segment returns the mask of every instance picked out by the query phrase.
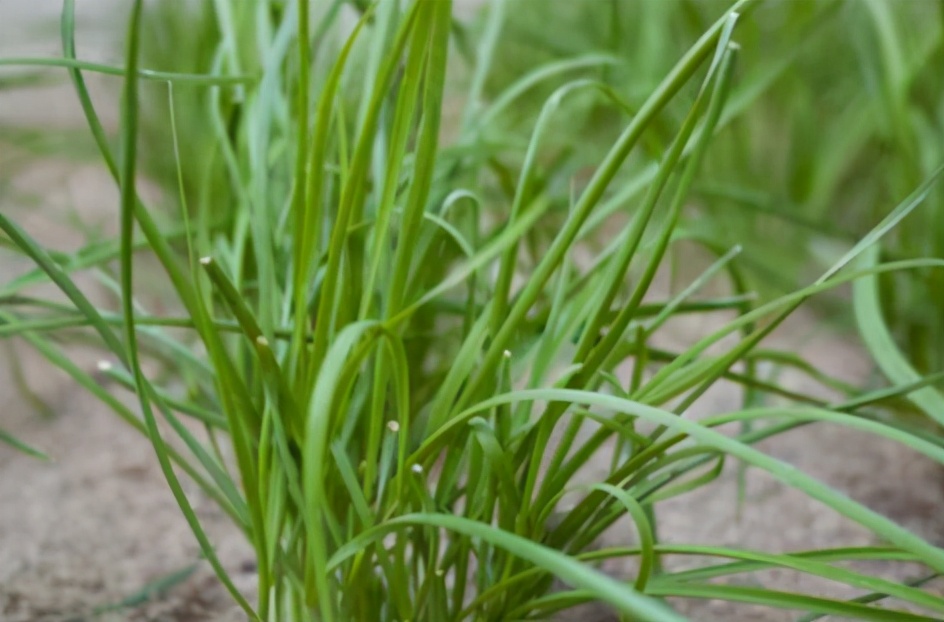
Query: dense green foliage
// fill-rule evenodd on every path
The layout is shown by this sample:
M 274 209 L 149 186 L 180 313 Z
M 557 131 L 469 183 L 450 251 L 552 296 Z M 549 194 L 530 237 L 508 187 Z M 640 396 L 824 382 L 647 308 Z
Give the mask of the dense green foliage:
M 698 206 L 683 225 L 715 243 L 744 245 L 741 263 L 752 286 L 769 295 L 777 295 L 801 285 L 812 271 L 831 262 L 884 216 L 888 207 L 936 171 L 944 158 L 944 6 L 933 0 L 894 2 L 876 0 L 800 2 L 769 0 L 740 25 L 737 38 L 747 60 L 731 94 L 731 106 L 711 147 L 702 178 L 692 187 L 692 199 Z M 727 2 L 608 2 L 551 0 L 547 3 L 520 2 L 509 15 L 497 53 L 505 60 L 491 82 L 496 91 L 540 65 L 592 54 L 611 54 L 622 61 L 601 71 L 599 77 L 635 107 L 688 45 L 727 6 Z M 887 274 L 873 285 L 864 280 L 862 289 L 877 288 L 888 332 L 918 372 L 925 374 L 944 371 L 944 275 L 936 269 Z M 884 239 L 878 255 L 889 260 L 944 256 L 943 187 L 932 189 L 931 201 Z M 591 132 L 604 135 L 618 128 L 618 119 L 593 105 L 575 111 L 569 139 Z M 878 328 L 866 322 L 864 336 L 886 372 L 897 381 L 903 377 L 885 362 L 892 339 L 869 339 Z M 572 156 L 585 165 L 602 153 L 599 141 L 580 141 L 583 152 Z M 670 125 L 654 127 L 653 143 L 669 141 Z M 856 300 L 858 309 L 879 304 L 864 290 Z M 542 104 L 538 96 L 520 114 L 528 117 Z M 841 302 L 820 308 L 841 313 Z M 684 112 L 681 106 L 669 109 L 677 120 Z
M 857 63 L 923 81 L 918 56 L 902 56 L 896 70 L 841 40 L 816 33 L 852 12 L 864 22 L 847 28 L 852 44 L 887 23 L 884 2 L 867 2 L 873 20 L 833 3 L 576 2 L 545 13 L 539 3 L 492 2 L 477 27 L 453 19 L 449 1 L 354 3 L 217 2 L 191 14 L 134 3 L 128 34 L 117 150 L 101 124 L 83 78 L 74 58 L 73 1 L 66 1 L 63 19 L 64 59 L 102 156 L 121 189 L 121 234 L 66 256 L 44 248 L 5 215 L 0 223 L 12 246 L 37 264 L 37 270 L 3 286 L 2 334 L 26 340 L 151 439 L 164 473 L 208 560 L 250 617 L 265 620 L 538 620 L 586 601 L 605 601 L 628 620 L 680 621 L 666 597 L 723 599 L 866 620 L 928 620 L 944 614 L 944 597 L 852 570 L 843 562 L 872 559 L 921 562 L 934 574 L 944 572 L 944 550 L 752 446 L 793 427 L 827 421 L 878 434 L 944 463 L 941 440 L 886 417 L 880 406 L 907 396 L 932 418 L 942 417 L 931 355 L 910 368 L 888 367 L 895 343 L 870 343 L 893 386 L 869 392 L 844 386 L 846 397 L 829 405 L 754 375 L 758 344 L 809 297 L 855 281 L 855 313 L 872 334 L 889 334 L 873 290 L 886 279 L 919 298 L 944 266 L 928 226 L 906 229 L 909 213 L 939 213 L 939 143 L 922 150 L 935 103 L 919 115 L 895 91 L 877 107 L 899 105 L 900 127 L 873 111 L 858 142 L 844 147 L 817 126 L 819 115 L 863 114 L 872 104 L 820 109 L 820 90 Z M 660 543 L 653 505 L 714 481 L 729 458 L 759 468 L 867 528 L 888 546 L 778 553 Z M 218 559 L 177 478 L 190 476 L 243 530 L 256 551 L 260 588 L 255 597 L 238 593 Z M 714 580 L 781 567 L 847 584 L 866 594 L 853 602 Z M 63 354 L 61 331 L 83 328 L 118 362 L 102 370 L 139 399 L 139 416 Z M 801 224 L 833 221 L 844 245 L 806 285 L 801 270 L 784 269 L 761 303 L 750 295 L 764 271 L 808 263 L 816 242 Z M 652 340 L 677 315 L 720 311 L 734 318 L 677 353 L 658 348 Z M 690 252 L 695 243 L 717 257 L 678 292 L 659 292 L 653 282 L 673 254 Z M 77 270 L 117 265 L 121 310 L 97 308 L 71 277 Z M 743 384 L 743 408 L 696 421 L 686 416 L 699 397 L 721 380 Z M 912 145 L 890 180 L 873 173 L 882 162 L 863 155 L 890 136 Z M 162 277 L 177 295 L 176 315 L 148 312 L 147 292 Z M 165 206 L 147 205 L 137 193 L 136 179 L 143 166 L 165 189 Z M 596 548 L 599 535 L 626 516 L 636 530 L 625 546 Z M 756 236 L 774 219 L 791 221 L 783 252 Z M 68 305 L 29 297 L 26 287 L 51 280 L 68 298 Z M 662 568 L 665 554 L 705 558 L 705 568 L 677 573 Z M 829 378 L 787 352 L 773 358 L 829 382 Z M 608 577 L 597 564 L 625 557 L 628 576 Z M 928 52 L 940 54 L 940 27 L 927 24 Z M 819 61 L 830 45 L 845 50 L 827 72 Z M 928 613 L 883 609 L 887 595 Z M 144 251 L 158 259 L 161 274 L 141 273 Z M 152 360 L 168 364 L 159 382 L 142 371 Z M 717 430 L 730 422 L 744 424 L 734 437 Z M 894 46 L 909 14 L 885 38 Z M 796 116 L 795 127 L 781 128 L 784 110 Z M 855 211 L 867 197 L 868 218 Z

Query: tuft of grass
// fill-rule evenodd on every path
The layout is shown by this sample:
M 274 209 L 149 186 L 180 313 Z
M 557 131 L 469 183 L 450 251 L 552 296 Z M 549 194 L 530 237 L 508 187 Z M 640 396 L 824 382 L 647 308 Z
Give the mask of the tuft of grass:
M 4 285 L 1 335 L 21 337 L 151 440 L 161 468 L 206 557 L 230 593 L 252 620 L 538 620 L 592 600 L 608 603 L 626 620 L 681 621 L 666 597 L 718 599 L 867 620 L 931 620 L 944 614 L 944 597 L 849 569 L 843 563 L 868 559 L 923 563 L 933 574 L 944 572 L 944 550 L 753 446 L 758 441 L 802 425 L 830 422 L 876 434 L 944 463 L 939 440 L 882 417 L 875 404 L 926 393 L 939 378 L 900 373 L 889 388 L 867 393 L 841 384 L 794 355 L 757 350 L 765 337 L 807 299 L 845 284 L 944 267 L 933 255 L 875 262 L 874 251 L 935 191 L 936 168 L 895 194 L 905 198 L 809 284 L 760 302 L 751 295 L 740 248 L 686 226 L 686 207 L 711 174 L 721 128 L 746 118 L 750 109 L 736 69 L 741 28 L 753 29 L 756 0 L 714 5 L 713 20 L 699 4 L 639 4 L 669 20 L 680 14 L 696 26 L 686 49 L 670 55 L 650 39 L 646 50 L 660 60 L 624 94 L 613 83 L 630 70 L 620 49 L 554 60 L 501 85 L 511 10 L 494 1 L 478 36 L 453 20 L 450 2 L 315 3 L 218 2 L 195 15 L 133 5 L 128 28 L 117 151 L 99 118 L 82 76 L 94 68 L 75 58 L 74 1 L 66 0 L 62 20 L 63 58 L 102 158 L 121 190 L 119 236 L 66 255 L 44 247 L 1 212 L 0 225 L 13 248 L 38 268 Z M 779 553 L 661 543 L 654 505 L 715 481 L 730 458 L 763 470 L 870 530 L 885 546 Z M 238 593 L 180 484 L 180 472 L 195 481 L 240 527 L 255 550 L 260 586 L 255 596 Z M 847 584 L 867 595 L 851 601 L 718 581 L 776 567 Z M 98 370 L 138 396 L 139 412 L 132 411 L 63 353 L 65 330 L 85 332 L 113 361 Z M 719 257 L 669 300 L 655 296 L 654 281 L 677 247 L 694 240 Z M 652 339 L 676 316 L 720 311 L 734 318 L 678 353 L 658 349 Z M 829 405 L 756 376 L 754 363 L 775 359 L 848 394 Z M 694 422 L 686 416 L 699 397 L 721 380 L 743 386 L 743 408 Z M 121 293 L 119 310 L 95 306 L 72 276 L 86 268 L 100 268 L 104 282 Z M 150 205 L 136 191 L 142 165 L 164 183 L 166 206 Z M 622 516 L 632 521 L 634 537 L 622 547 L 595 548 L 595 542 Z M 461 70 L 455 50 L 466 55 L 471 97 L 459 103 L 446 85 Z M 572 133 L 601 112 L 618 131 L 593 132 L 576 145 Z M 178 299 L 159 314 L 147 294 L 166 280 Z M 706 561 L 698 570 L 666 571 L 661 559 L 674 554 Z M 55 283 L 67 304 L 29 296 L 29 285 Z M 598 568 L 607 560 L 630 560 L 626 576 L 610 577 Z M 730 293 L 710 298 L 699 291 L 725 281 Z M 204 35 L 180 43 L 183 19 Z M 590 17 L 613 26 L 622 23 L 598 7 Z M 458 104 L 464 105 L 457 131 L 445 122 Z M 143 372 L 152 360 L 167 368 L 160 379 Z M 887 596 L 925 613 L 883 607 Z M 865 301 L 856 305 L 867 322 L 878 317 Z M 149 91 L 141 79 L 157 76 L 167 83 Z M 743 425 L 734 436 L 717 431 L 731 422 Z M 595 3 L 619 16 L 622 3 Z M 161 266 L 145 274 L 145 253 Z M 162 58 L 159 75 L 145 61 Z

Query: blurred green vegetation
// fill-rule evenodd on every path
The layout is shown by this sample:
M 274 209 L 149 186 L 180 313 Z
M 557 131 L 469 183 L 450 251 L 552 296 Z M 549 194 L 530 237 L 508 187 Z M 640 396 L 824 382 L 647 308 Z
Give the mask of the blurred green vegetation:
M 847 248 L 944 161 L 944 3 L 937 0 L 767 0 L 742 21 L 738 31 L 742 60 L 727 117 L 708 151 L 704 171 L 695 186 L 685 225 L 696 235 L 729 246 L 738 242 L 746 248 L 742 260 L 753 286 L 770 295 L 792 290 Z M 549 0 L 545 2 L 511 2 L 497 54 L 501 59 L 487 84 L 494 94 L 541 66 L 594 53 L 613 55 L 619 62 L 596 70 L 592 77 L 605 81 L 632 108 L 638 105 L 696 36 L 730 5 L 720 0 Z M 921 373 L 944 370 L 944 275 L 937 269 L 885 275 L 880 282 L 882 308 L 896 339 Z M 902 223 L 883 243 L 882 258 L 944 257 L 944 187 L 938 186 L 921 208 Z M 615 136 L 622 120 L 590 98 L 570 103 L 573 109 L 559 146 L 575 170 L 599 159 L 601 136 Z M 525 123 L 553 89 L 573 77 L 573 71 L 534 90 L 528 104 L 519 106 L 505 130 L 529 131 Z M 647 133 L 648 145 L 664 145 L 684 112 L 682 96 Z M 627 168 L 627 180 L 647 164 L 639 159 Z

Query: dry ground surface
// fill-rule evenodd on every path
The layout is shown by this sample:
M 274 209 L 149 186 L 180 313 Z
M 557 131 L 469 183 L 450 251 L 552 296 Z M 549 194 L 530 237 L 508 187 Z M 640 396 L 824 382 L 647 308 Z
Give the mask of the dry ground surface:
M 18 342 L 0 358 L 0 426 L 48 452 L 55 461 L 43 464 L 0 445 L 0 620 L 7 622 L 73 622 L 97 620 L 176 621 L 187 622 L 241 619 L 199 556 L 196 543 L 165 484 L 147 441 Z M 747 502 L 738 510 L 735 470 L 729 467 L 717 483 L 658 507 L 660 535 L 667 542 L 713 544 L 779 551 L 871 543 L 865 531 L 754 469 L 747 473 Z M 762 444 L 762 448 L 938 543 L 944 543 L 944 525 L 937 516 L 944 505 L 944 489 L 938 467 L 893 444 L 856 432 L 828 426 L 808 426 Z M 14 217 L 43 242 L 61 249 L 74 249 L 84 241 L 74 217 L 105 230 L 116 227 L 117 195 L 103 167 L 55 153 L 37 157 L 0 141 L 0 209 Z M 0 91 L 0 129 L 43 126 L 67 131 L 83 127 L 76 102 L 67 84 L 63 80 L 24 91 Z M 20 2 L 0 2 L 0 54 L 54 55 L 58 1 Z M 808 359 L 835 374 L 851 380 L 864 378 L 872 369 L 852 339 L 822 330 L 800 317 L 775 337 L 800 347 Z M 194 493 L 193 500 L 224 560 L 243 589 L 253 589 L 252 555 L 241 536 L 208 501 Z M 79 3 L 85 58 L 116 62 L 109 20 L 119 0 Z M 715 602 L 678 603 L 680 609 L 698 621 L 774 621 L 795 619 L 795 615 Z M 195 564 L 198 569 L 185 580 L 139 604 L 93 615 L 96 608 L 121 602 L 147 584 Z M 852 596 L 841 588 L 780 572 L 758 578 L 769 585 L 817 590 L 834 596 Z M 698 413 L 718 413 L 737 406 L 737 391 L 721 386 L 702 398 Z M 705 326 L 676 322 L 668 342 L 684 343 Z M 27 265 L 4 254 L 0 269 L 2 281 L 23 271 Z M 97 80 L 105 115 L 114 121 L 114 106 L 107 105 L 116 85 Z M 890 576 L 914 576 L 916 568 L 874 565 L 868 569 Z M 612 543 L 633 541 L 629 525 L 617 527 L 605 537 Z M 78 349 L 73 353 L 84 368 L 94 370 L 96 354 Z M 16 387 L 17 372 L 22 372 L 35 395 L 31 398 Z M 594 610 L 574 619 L 611 620 L 605 612 Z M 785 377 L 783 382 L 805 390 L 804 379 Z M 50 410 L 41 415 L 35 397 Z

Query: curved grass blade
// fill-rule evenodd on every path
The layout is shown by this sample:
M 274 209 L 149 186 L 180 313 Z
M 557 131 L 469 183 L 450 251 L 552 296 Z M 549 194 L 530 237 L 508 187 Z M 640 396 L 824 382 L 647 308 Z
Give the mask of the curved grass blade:
M 0 443 L 4 443 L 21 452 L 32 457 L 45 461 L 52 461 L 48 455 L 42 451 L 20 440 L 8 432 L 0 428 Z
M 443 528 L 469 537 L 482 539 L 540 567 L 574 587 L 584 588 L 595 598 L 608 603 L 640 622 L 682 622 L 686 620 L 661 603 L 638 592 L 632 588 L 559 552 L 520 536 L 504 531 L 483 523 L 452 515 L 424 513 L 398 516 L 362 533 L 339 549 L 328 563 L 328 568 L 334 568 L 351 556 L 387 535 L 414 525 L 423 525 Z
M 921 376 L 911 365 L 895 343 L 888 326 L 884 320 L 880 302 L 879 279 L 875 274 L 857 280 L 853 285 L 853 305 L 861 339 L 886 377 L 895 384 L 906 384 L 921 381 Z M 944 424 L 944 395 L 931 385 L 910 392 L 906 397 L 938 424 Z M 880 253 L 878 246 L 873 246 L 862 254 L 862 265 L 867 268 L 877 267 Z
M 846 617 L 857 620 L 881 622 L 934 622 L 940 619 L 899 610 L 880 609 L 849 601 L 843 601 L 800 594 L 760 588 L 717 584 L 667 584 L 652 585 L 651 593 L 663 597 L 677 597 L 706 599 L 718 599 L 800 611 L 813 611 Z
M 539 389 L 517 391 L 487 399 L 457 416 L 455 422 L 466 421 L 477 413 L 501 404 L 535 400 L 551 402 L 555 401 L 596 406 L 635 416 L 675 430 L 700 442 L 762 469 L 784 483 L 803 492 L 870 530 L 877 535 L 918 556 L 934 570 L 944 569 L 944 549 L 935 546 L 885 517 L 865 507 L 817 480 L 799 471 L 794 467 L 702 425 L 662 410 L 617 397 L 585 391 L 565 389 Z M 911 443 L 936 454 L 940 449 L 923 445 L 913 438 Z M 835 417 L 850 416 L 831 413 Z
M 219 86 L 252 84 L 258 80 L 258 76 L 242 75 L 228 75 L 194 74 L 167 72 L 144 69 L 137 69 L 135 74 L 138 78 L 166 82 L 205 86 Z M 0 66 L 35 66 L 64 68 L 74 70 L 81 70 L 108 75 L 119 76 L 124 76 L 126 72 L 124 68 L 70 58 L 13 57 L 11 58 L 0 58 Z
M 128 47 L 122 105 L 121 142 L 119 176 L 121 203 L 120 233 L 121 245 L 120 261 L 121 267 L 122 310 L 125 318 L 126 359 L 133 375 L 148 434 L 156 453 L 162 470 L 176 500 L 199 543 L 203 553 L 230 594 L 252 620 L 258 620 L 259 616 L 233 583 L 213 549 L 173 469 L 165 442 L 162 438 L 151 405 L 151 392 L 140 365 L 134 316 L 132 239 L 137 196 L 135 180 L 137 168 L 138 80 L 136 73 L 139 53 L 142 0 L 134 0 L 128 30 Z

